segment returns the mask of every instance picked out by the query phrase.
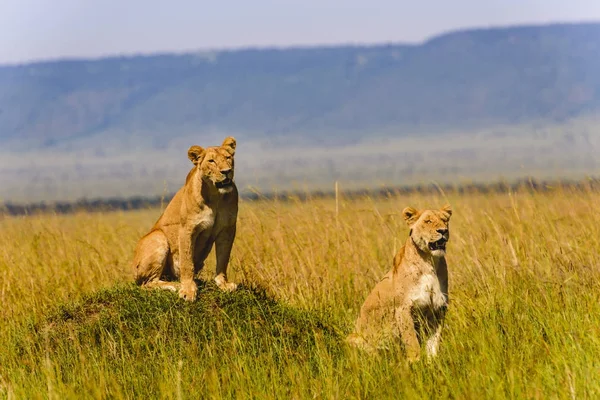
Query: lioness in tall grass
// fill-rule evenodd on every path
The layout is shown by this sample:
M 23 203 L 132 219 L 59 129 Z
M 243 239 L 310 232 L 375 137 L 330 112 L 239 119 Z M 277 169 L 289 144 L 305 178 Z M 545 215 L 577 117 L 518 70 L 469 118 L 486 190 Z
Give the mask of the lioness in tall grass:
M 238 208 L 238 192 L 234 182 L 234 158 L 236 143 L 234 137 L 227 137 L 221 146 L 203 148 L 199 146 L 192 146 L 188 151 L 188 157 L 194 165 L 188 174 L 184 185 L 175 195 L 149 233 L 141 238 L 136 248 L 133 264 L 137 283 L 144 286 L 178 291 L 181 298 L 194 302 L 197 292 L 197 286 L 193 278 L 201 269 L 214 243 L 216 250 L 217 264 L 215 282 L 220 289 L 230 291 L 238 287 L 227 279 L 227 270 L 230 254 L 235 237 Z
M 421 343 L 425 343 L 428 357 L 437 355 L 442 325 L 448 302 L 448 272 L 445 258 L 447 241 L 449 240 L 449 222 L 452 212 L 450 206 L 446 206 L 439 210 L 416 210 L 410 207 L 405 208 L 402 213 L 405 220 L 410 228 L 409 238 L 394 258 L 393 267 L 369 294 L 361 308 L 355 327 L 355 332 L 346 338 L 350 343 L 366 349 L 386 347 L 394 340 L 400 339 L 410 360 L 417 360 L 420 355 Z

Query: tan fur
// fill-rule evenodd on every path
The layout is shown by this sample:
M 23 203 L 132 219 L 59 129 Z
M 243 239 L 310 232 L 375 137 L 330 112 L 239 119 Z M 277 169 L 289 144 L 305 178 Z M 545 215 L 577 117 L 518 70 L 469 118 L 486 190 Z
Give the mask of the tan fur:
M 234 290 L 237 284 L 227 281 L 227 270 L 230 254 L 235 237 L 238 206 L 238 192 L 234 182 L 234 158 L 236 143 L 235 138 L 227 137 L 221 146 L 204 148 L 193 146 L 188 150 L 188 157 L 194 165 L 187 177 L 185 184 L 175 195 L 149 233 L 140 239 L 136 248 L 133 264 L 136 282 L 140 285 L 178 291 L 181 298 L 192 302 L 196 298 L 197 288 L 194 277 L 201 269 L 214 243 L 216 250 L 217 264 L 215 282 L 223 290 Z
M 400 339 L 410 360 L 419 359 L 421 344 L 425 343 L 428 357 L 437 355 L 442 325 L 448 302 L 448 274 L 445 256 L 445 244 L 449 237 L 448 223 L 452 212 L 450 206 L 446 206 L 439 210 L 428 210 L 418 211 L 409 207 L 403 209 L 403 215 L 410 228 L 410 234 L 405 244 L 395 256 L 393 267 L 373 289 L 362 306 L 355 327 L 355 332 L 347 337 L 348 342 L 368 350 L 386 347 L 394 341 Z M 437 240 L 444 248 L 431 248 Z

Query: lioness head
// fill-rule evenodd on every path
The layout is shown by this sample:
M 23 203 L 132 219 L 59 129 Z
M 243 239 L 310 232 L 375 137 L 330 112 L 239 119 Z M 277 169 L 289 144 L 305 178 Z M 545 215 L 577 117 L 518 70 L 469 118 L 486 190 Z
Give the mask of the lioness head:
M 215 186 L 221 194 L 229 192 L 233 189 L 234 169 L 234 157 L 236 145 L 236 140 L 232 137 L 227 137 L 224 141 L 221 146 L 209 147 L 205 149 L 199 146 L 191 146 L 188 152 L 188 157 L 199 170 L 204 181 Z
M 445 255 L 446 245 L 449 239 L 449 220 L 452 214 L 451 206 L 447 205 L 438 210 L 423 210 L 419 211 L 411 207 L 405 208 L 402 213 L 406 221 L 410 228 L 410 236 L 417 247 L 422 251 L 436 257 L 442 257 Z

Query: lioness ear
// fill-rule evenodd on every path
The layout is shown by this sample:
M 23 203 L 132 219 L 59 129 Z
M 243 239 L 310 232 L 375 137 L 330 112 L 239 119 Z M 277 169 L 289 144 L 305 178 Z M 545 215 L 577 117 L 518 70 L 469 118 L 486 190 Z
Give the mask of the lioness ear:
M 452 214 L 452 209 L 450 205 L 448 204 L 447 204 L 440 209 L 440 210 L 445 213 L 449 215 L 448 216 L 449 218 Z
M 201 161 L 204 154 L 204 150 L 201 146 L 194 145 L 189 148 L 188 153 L 188 157 L 192 162 L 194 165 L 198 165 Z
M 404 218 L 408 225 L 410 225 L 418 218 L 419 214 L 419 212 L 415 209 L 411 207 L 406 207 L 402 212 L 402 214 Z
M 229 153 L 229 154 L 233 156 L 235 153 L 236 146 L 236 142 L 235 138 L 231 137 L 227 137 L 224 141 L 222 145 Z

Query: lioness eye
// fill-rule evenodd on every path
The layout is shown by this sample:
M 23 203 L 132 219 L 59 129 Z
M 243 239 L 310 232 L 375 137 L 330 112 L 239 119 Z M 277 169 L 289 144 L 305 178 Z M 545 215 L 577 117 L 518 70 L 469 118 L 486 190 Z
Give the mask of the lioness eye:
M 215 160 L 211 159 L 208 161 L 211 163 L 215 163 Z

